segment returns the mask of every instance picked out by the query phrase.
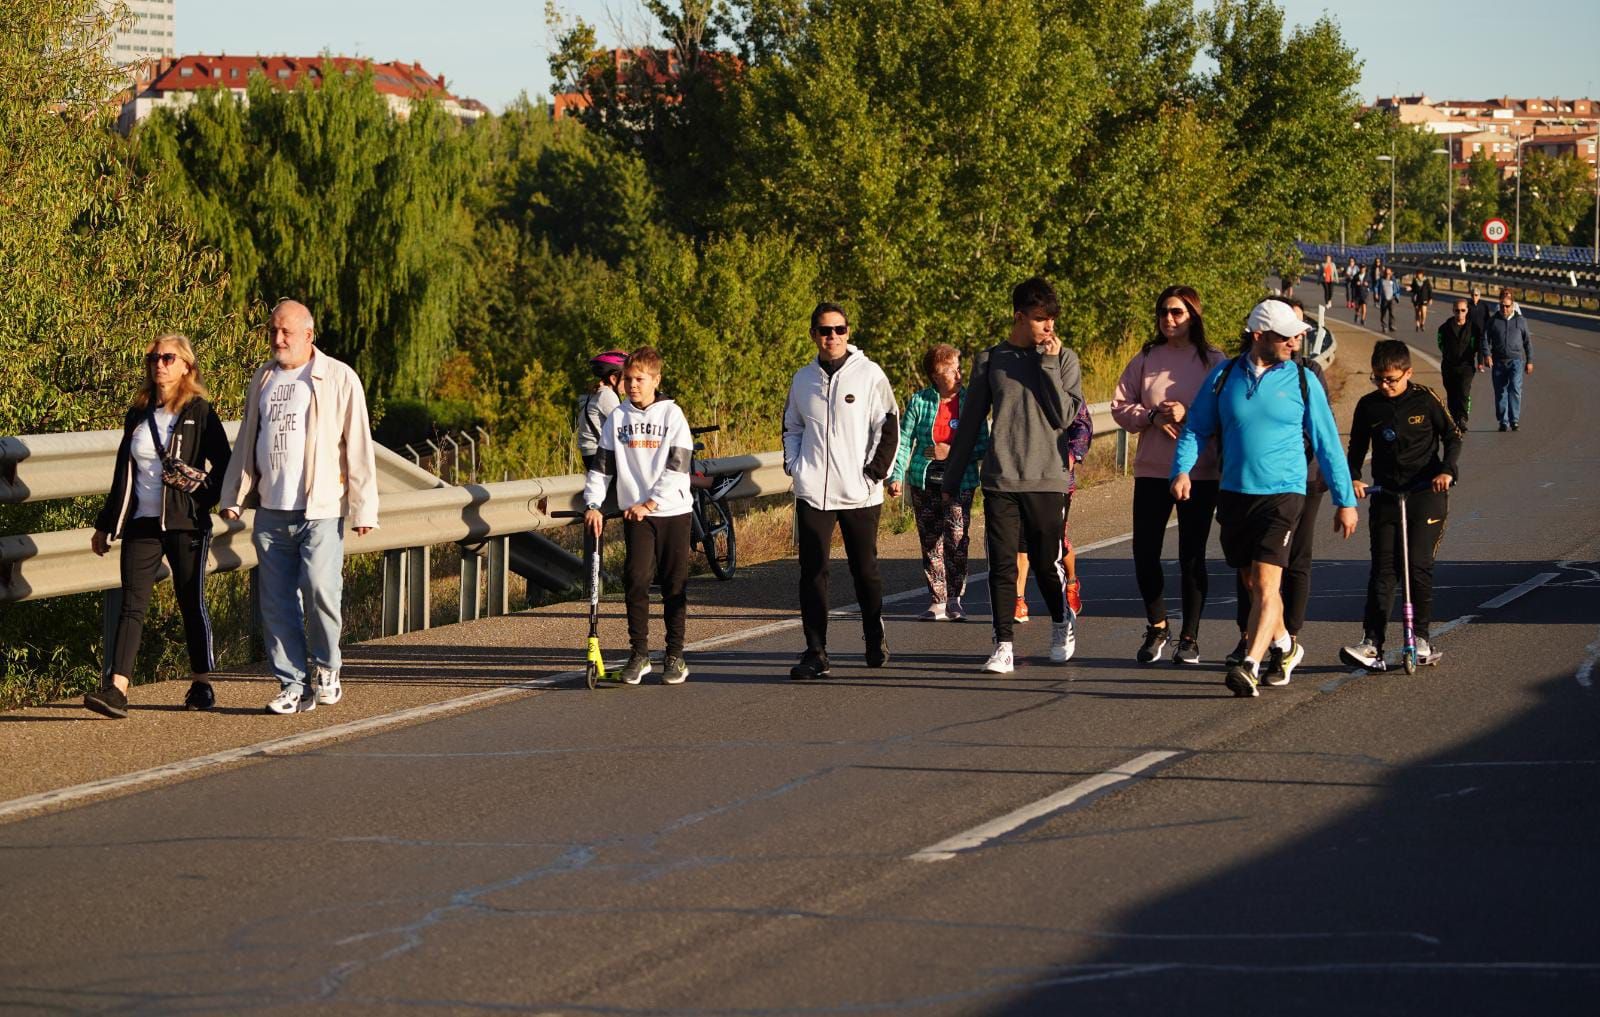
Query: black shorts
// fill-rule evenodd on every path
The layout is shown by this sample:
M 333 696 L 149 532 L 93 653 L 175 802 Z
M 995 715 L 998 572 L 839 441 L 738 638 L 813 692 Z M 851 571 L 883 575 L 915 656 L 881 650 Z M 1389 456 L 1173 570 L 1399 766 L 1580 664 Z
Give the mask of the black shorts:
M 1305 502 L 1304 494 L 1253 495 L 1223 490 L 1218 495 L 1216 512 L 1220 541 L 1229 568 L 1242 569 L 1255 562 L 1263 562 L 1284 568 L 1289 562 L 1294 531 L 1299 521 Z

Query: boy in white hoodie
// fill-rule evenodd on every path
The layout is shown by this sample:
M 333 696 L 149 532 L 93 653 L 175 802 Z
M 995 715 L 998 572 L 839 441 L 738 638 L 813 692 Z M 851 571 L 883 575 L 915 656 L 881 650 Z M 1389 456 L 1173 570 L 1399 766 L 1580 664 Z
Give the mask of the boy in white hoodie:
M 625 684 L 636 685 L 652 670 L 648 652 L 649 587 L 656 578 L 661 585 L 666 636 L 662 683 L 682 684 L 690 672 L 683 655 L 687 610 L 686 588 L 690 555 L 690 469 L 693 441 L 684 413 L 672 400 L 656 396 L 664 363 L 655 348 L 643 347 L 629 355 L 623 369 L 623 386 L 628 397 L 602 424 L 597 456 L 587 475 L 585 490 L 585 526 L 597 538 L 605 523 L 601 509 L 611 477 L 616 479 L 617 504 L 623 507 L 623 529 L 626 548 L 624 589 L 631 653 L 621 677 Z

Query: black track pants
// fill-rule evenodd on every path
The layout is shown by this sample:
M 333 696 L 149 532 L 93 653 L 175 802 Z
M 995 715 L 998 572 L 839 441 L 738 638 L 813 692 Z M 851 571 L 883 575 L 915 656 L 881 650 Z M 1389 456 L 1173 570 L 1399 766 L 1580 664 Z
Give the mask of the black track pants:
M 1137 580 L 1149 623 L 1154 624 L 1167 620 L 1162 555 L 1166 527 L 1175 507 L 1178 515 L 1178 558 L 1182 596 L 1182 635 L 1197 637 L 1201 618 L 1208 593 L 1206 550 L 1215 511 L 1220 482 L 1215 480 L 1191 481 L 1191 496 L 1186 502 L 1176 502 L 1171 495 L 1169 482 L 1161 478 L 1142 477 L 1134 479 L 1132 549 Z
M 1032 572 L 1050 615 L 1055 622 L 1065 621 L 1065 575 L 1062 560 L 1064 553 L 1063 537 L 1068 498 L 1066 492 L 1002 492 L 984 489 L 984 512 L 989 573 L 988 581 L 996 642 L 1012 641 L 1014 623 L 1013 608 L 1017 586 L 1016 558 L 1021 548 L 1026 547 Z
M 1476 372 L 1472 367 L 1464 368 L 1446 368 L 1441 374 L 1447 402 L 1447 409 L 1459 429 L 1466 426 L 1470 409 L 1470 392 Z
M 1382 646 L 1393 604 L 1396 587 L 1401 578 L 1400 515 L 1398 498 L 1380 492 L 1371 496 L 1368 519 L 1372 560 L 1364 616 L 1364 633 Z M 1431 615 L 1432 572 L 1436 550 L 1444 532 L 1447 513 L 1447 494 L 1430 491 L 1409 494 L 1406 504 L 1411 592 L 1416 637 L 1428 638 Z
M 832 536 L 836 524 L 840 532 L 862 617 L 864 639 L 869 647 L 883 638 L 882 603 L 882 583 L 878 565 L 877 540 L 881 505 L 850 509 L 825 511 L 814 508 L 801 499 L 795 503 L 800 571 L 799 595 L 807 650 L 826 652 L 828 621 L 828 582 Z
M 653 581 L 661 586 L 666 637 L 665 651 L 669 655 L 681 654 L 685 640 L 687 605 L 686 589 L 691 551 L 691 516 L 685 514 L 668 517 L 647 516 L 638 522 L 623 520 L 623 531 L 626 550 L 625 565 L 625 597 L 630 647 L 632 653 L 648 653 L 649 615 L 649 589 Z
M 111 657 L 111 672 L 131 678 L 141 642 L 143 622 L 148 610 L 157 573 L 164 559 L 170 568 L 184 627 L 191 672 L 203 675 L 214 670 L 211 627 L 204 600 L 204 581 L 210 534 L 191 530 L 161 530 L 159 520 L 149 517 L 130 520 L 121 539 L 120 563 L 122 602 Z

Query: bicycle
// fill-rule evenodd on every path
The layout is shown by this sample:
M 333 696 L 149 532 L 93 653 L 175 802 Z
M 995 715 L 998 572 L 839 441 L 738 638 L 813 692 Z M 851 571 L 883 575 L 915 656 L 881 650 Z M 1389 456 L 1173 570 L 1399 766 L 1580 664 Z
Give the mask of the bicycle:
M 691 460 L 691 543 L 700 545 L 706 555 L 711 571 L 720 580 L 731 580 L 736 568 L 736 537 L 731 512 L 728 507 L 727 495 L 745 477 L 743 472 L 711 477 L 709 485 L 696 482 L 705 476 L 699 468 L 698 453 L 704 450 L 704 443 L 697 439 L 700 435 L 719 431 L 718 425 L 689 429 L 696 440 L 693 445 L 694 455 Z

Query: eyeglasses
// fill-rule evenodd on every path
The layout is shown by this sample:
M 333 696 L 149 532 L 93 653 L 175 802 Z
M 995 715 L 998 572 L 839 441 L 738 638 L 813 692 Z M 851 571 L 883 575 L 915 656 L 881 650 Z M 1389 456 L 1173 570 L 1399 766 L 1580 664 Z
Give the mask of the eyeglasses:
M 815 333 L 820 336 L 827 336 L 831 335 L 844 336 L 849 333 L 849 326 L 846 324 L 842 325 L 818 325 L 814 327 Z
M 177 354 L 170 352 L 165 352 L 161 353 L 150 353 L 145 356 L 144 361 L 147 366 L 154 366 L 158 363 L 166 366 L 170 366 L 180 358 Z
M 1406 372 L 1401 372 L 1400 374 L 1392 376 L 1385 376 L 1373 375 L 1371 379 L 1374 384 L 1383 387 L 1395 387 L 1405 380 Z
M 1160 309 L 1157 313 L 1162 317 L 1181 318 L 1187 315 L 1187 308 L 1183 306 L 1168 306 Z
M 1464 306 L 1454 308 L 1454 314 L 1464 314 L 1468 313 L 1468 308 Z

